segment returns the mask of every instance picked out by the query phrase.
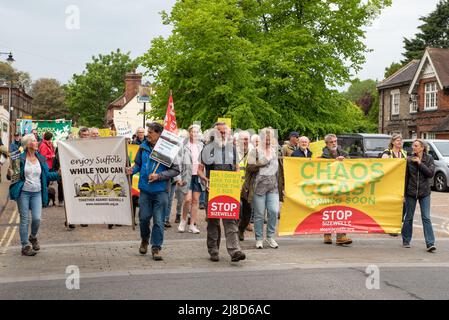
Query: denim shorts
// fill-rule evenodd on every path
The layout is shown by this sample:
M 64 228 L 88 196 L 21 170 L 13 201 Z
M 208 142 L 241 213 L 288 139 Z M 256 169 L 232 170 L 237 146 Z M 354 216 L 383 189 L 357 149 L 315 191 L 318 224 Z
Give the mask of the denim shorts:
M 197 175 L 193 175 L 191 181 L 191 183 L 189 189 L 190 190 L 193 192 L 197 192 L 201 193 L 202 192 L 202 188 L 199 176 Z

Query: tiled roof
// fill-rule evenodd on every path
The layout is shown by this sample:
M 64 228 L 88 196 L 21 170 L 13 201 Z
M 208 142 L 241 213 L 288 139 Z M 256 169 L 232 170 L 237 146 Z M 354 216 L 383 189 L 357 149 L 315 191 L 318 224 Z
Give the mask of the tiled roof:
M 419 66 L 420 60 L 413 60 L 392 75 L 379 83 L 377 86 L 378 89 L 382 89 L 412 82 L 414 76 Z

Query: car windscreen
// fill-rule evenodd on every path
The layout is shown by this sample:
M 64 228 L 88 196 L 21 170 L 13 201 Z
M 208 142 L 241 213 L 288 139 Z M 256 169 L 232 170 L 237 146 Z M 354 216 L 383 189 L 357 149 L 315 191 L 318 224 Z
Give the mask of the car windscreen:
M 434 142 L 434 144 L 438 150 L 439 150 L 443 157 L 449 157 L 449 141 L 447 141 L 442 142 Z
M 363 143 L 361 138 L 340 137 L 338 137 L 338 144 L 341 148 L 344 151 L 353 157 L 362 157 L 363 155 Z
M 368 151 L 377 151 L 381 152 L 388 148 L 389 142 L 390 144 L 390 139 L 386 138 L 367 138 L 364 140 L 365 144 L 365 150 Z

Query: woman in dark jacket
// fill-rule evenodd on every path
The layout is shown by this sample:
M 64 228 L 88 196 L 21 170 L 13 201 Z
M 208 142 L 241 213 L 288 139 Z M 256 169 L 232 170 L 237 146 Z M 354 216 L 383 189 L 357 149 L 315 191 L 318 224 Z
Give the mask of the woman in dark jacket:
M 406 248 L 410 248 L 410 243 L 412 238 L 413 224 L 413 219 L 417 201 L 419 201 L 424 232 L 425 239 L 428 253 L 436 250 L 434 243 L 435 239 L 430 216 L 430 201 L 431 191 L 429 179 L 433 178 L 435 169 L 434 165 L 434 161 L 431 155 L 427 154 L 425 142 L 418 139 L 413 142 L 413 156 L 407 159 L 406 186 L 406 213 L 402 229 L 403 245 Z
M 25 150 L 20 157 L 20 179 L 10 185 L 10 199 L 17 201 L 18 208 L 20 216 L 20 225 L 19 230 L 22 247 L 22 255 L 29 256 L 34 256 L 40 248 L 37 236 L 40 223 L 42 208 L 48 206 L 48 195 L 47 182 L 56 180 L 61 176 L 56 172 L 50 172 L 46 163 L 47 159 L 38 153 L 38 142 L 33 134 L 29 134 L 24 137 L 22 141 Z M 29 237 L 30 211 L 31 209 L 31 233 Z

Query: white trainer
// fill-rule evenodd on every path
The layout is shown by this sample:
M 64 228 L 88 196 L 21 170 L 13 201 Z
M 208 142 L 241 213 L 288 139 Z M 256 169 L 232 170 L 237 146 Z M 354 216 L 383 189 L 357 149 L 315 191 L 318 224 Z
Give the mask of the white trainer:
M 182 220 L 182 218 L 178 227 L 178 232 L 183 233 L 185 232 L 187 224 L 187 221 L 186 220 Z
M 188 233 L 189 232 L 195 234 L 199 234 L 200 232 L 200 230 L 194 225 L 189 225 Z
M 267 238 L 266 241 L 270 247 L 275 249 L 278 248 L 279 245 L 278 244 L 275 240 L 271 238 Z
M 257 240 L 256 243 L 256 249 L 263 249 L 263 240 Z

